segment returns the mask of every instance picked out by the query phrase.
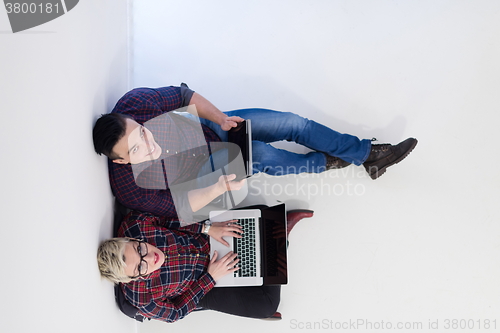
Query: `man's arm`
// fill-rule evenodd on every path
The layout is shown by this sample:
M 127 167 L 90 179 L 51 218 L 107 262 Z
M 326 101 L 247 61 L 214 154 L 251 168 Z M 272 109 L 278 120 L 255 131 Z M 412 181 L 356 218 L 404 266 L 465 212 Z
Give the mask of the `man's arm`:
M 175 207 L 170 190 L 160 190 L 140 188 L 136 183 L 130 165 L 119 165 L 115 163 L 109 163 L 109 175 L 111 187 L 114 194 L 121 203 L 128 208 L 151 213 L 160 216 L 173 217 L 177 216 Z
M 161 300 L 153 299 L 146 305 L 138 307 L 141 313 L 148 317 L 161 320 L 168 322 L 174 322 L 184 317 L 195 309 L 200 301 L 215 285 L 215 281 L 228 274 L 232 274 L 240 268 L 235 265 L 239 262 L 237 255 L 231 251 L 217 261 L 217 252 L 215 252 L 213 258 L 211 259 L 207 269 L 208 272 L 203 274 L 199 279 L 187 287 L 182 294 L 171 298 L 167 297 Z
M 162 113 L 173 111 L 178 108 L 190 105 L 196 105 L 196 113 L 188 108 L 187 111 L 192 113 L 197 116 L 211 121 L 221 126 L 223 130 L 227 131 L 233 127 L 237 126 L 237 123 L 243 121 L 244 119 L 237 117 L 229 117 L 222 112 L 209 101 L 201 95 L 190 89 L 184 82 L 180 87 L 167 87 L 152 89 L 150 89 L 153 93 L 149 102 L 160 107 Z M 173 106 L 178 106 L 174 110 Z
M 238 123 L 243 121 L 244 119 L 240 117 L 236 116 L 229 117 L 222 112 L 209 101 L 199 94 L 195 92 L 192 96 L 189 105 L 195 105 L 199 117 L 209 120 L 221 126 L 222 130 L 227 131 L 234 127 L 236 127 Z
M 233 181 L 236 177 L 236 175 L 232 174 L 227 176 L 220 176 L 219 180 L 216 184 L 203 188 L 192 190 L 188 192 L 188 197 L 189 203 L 193 212 L 197 211 L 204 207 L 219 196 L 223 194 L 227 191 L 234 190 L 240 190 L 244 185 L 246 180 L 244 179 L 240 181 Z
M 170 190 L 157 190 L 140 188 L 136 183 L 129 165 L 117 165 L 110 162 L 110 181 L 114 194 L 123 205 L 129 208 L 152 213 L 159 216 L 170 217 L 177 217 L 178 213 L 173 200 Z M 208 187 L 194 190 L 187 192 L 187 201 L 192 211 L 195 212 L 202 208 L 219 196 L 228 190 L 240 190 L 245 183 L 245 180 L 239 181 L 233 181 L 236 175 L 227 175 L 227 183 L 222 175 L 217 183 Z
M 199 94 L 185 86 L 183 87 L 142 88 L 134 89 L 123 96 L 118 102 L 114 109 L 114 112 L 123 113 L 127 114 L 133 117 L 138 123 L 142 124 L 149 120 L 168 112 L 176 110 L 184 106 L 191 105 L 195 105 L 197 110 L 197 116 L 211 121 L 220 125 L 223 130 L 227 131 L 233 127 L 237 126 L 237 124 L 245 119 L 236 116 L 229 117 L 221 111 L 205 98 Z

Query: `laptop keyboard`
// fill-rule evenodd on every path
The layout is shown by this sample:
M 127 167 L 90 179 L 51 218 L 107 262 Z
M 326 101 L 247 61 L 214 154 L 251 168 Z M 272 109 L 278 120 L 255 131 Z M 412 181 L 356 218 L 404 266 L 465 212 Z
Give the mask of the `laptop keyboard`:
M 257 272 L 256 269 L 257 264 L 256 259 L 255 229 L 255 224 L 256 222 L 254 218 L 248 218 L 244 219 L 239 219 L 237 223 L 242 226 L 243 231 L 242 238 L 234 238 L 234 247 L 233 251 L 238 254 L 239 261 L 238 266 L 241 268 L 233 273 L 235 277 L 255 277 Z

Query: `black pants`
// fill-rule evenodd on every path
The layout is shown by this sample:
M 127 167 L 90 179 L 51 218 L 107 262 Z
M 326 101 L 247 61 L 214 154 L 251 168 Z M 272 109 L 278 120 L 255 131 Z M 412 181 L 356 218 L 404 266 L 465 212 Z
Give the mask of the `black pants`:
M 280 286 L 259 286 L 255 287 L 224 287 L 214 288 L 205 295 L 200 301 L 198 305 L 204 308 L 234 315 L 253 318 L 267 318 L 273 315 L 276 311 L 280 302 Z

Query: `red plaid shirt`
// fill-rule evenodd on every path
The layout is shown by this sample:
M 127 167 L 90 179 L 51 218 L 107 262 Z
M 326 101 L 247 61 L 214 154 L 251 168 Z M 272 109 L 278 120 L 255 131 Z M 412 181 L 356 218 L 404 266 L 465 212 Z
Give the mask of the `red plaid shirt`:
M 126 216 L 118 232 L 119 237 L 129 237 L 143 240 L 155 246 L 165 253 L 165 262 L 160 268 L 146 277 L 121 285 L 123 291 L 128 301 L 147 317 L 172 322 L 181 319 L 195 309 L 200 299 L 214 287 L 215 282 L 207 271 L 208 264 L 210 259 L 210 249 L 207 236 L 201 234 L 202 224 L 198 223 L 180 228 L 180 222 L 154 216 L 148 213 L 133 211 Z
M 127 207 L 138 210 L 152 213 L 161 216 L 177 217 L 177 214 L 169 188 L 161 190 L 140 188 L 136 183 L 131 165 L 113 163 L 110 159 L 109 164 L 109 175 L 111 187 L 114 194 L 121 203 Z M 167 112 L 176 110 L 189 104 L 192 91 L 185 87 L 166 87 L 157 89 L 147 88 L 138 88 L 131 91 L 124 95 L 117 103 L 112 112 L 123 113 L 131 116 L 136 121 L 141 124 Z M 205 136 L 206 142 L 219 142 L 220 138 L 211 130 L 207 127 L 202 125 Z M 163 175 L 160 176 L 159 184 L 165 184 Z M 189 90 L 191 94 L 185 94 L 186 90 Z M 184 141 L 190 138 L 183 138 Z

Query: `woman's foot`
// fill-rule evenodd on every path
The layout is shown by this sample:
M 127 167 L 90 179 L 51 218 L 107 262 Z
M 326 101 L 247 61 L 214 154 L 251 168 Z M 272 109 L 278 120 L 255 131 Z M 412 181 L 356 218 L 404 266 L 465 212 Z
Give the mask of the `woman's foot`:
M 313 216 L 314 212 L 314 211 L 311 210 L 300 209 L 296 210 L 292 210 L 287 212 L 287 236 L 288 236 L 293 228 L 301 219 L 305 218 L 309 218 Z
M 282 316 L 280 312 L 275 312 L 272 316 L 267 318 L 263 318 L 263 320 L 267 320 L 272 321 L 281 320 L 282 318 Z

